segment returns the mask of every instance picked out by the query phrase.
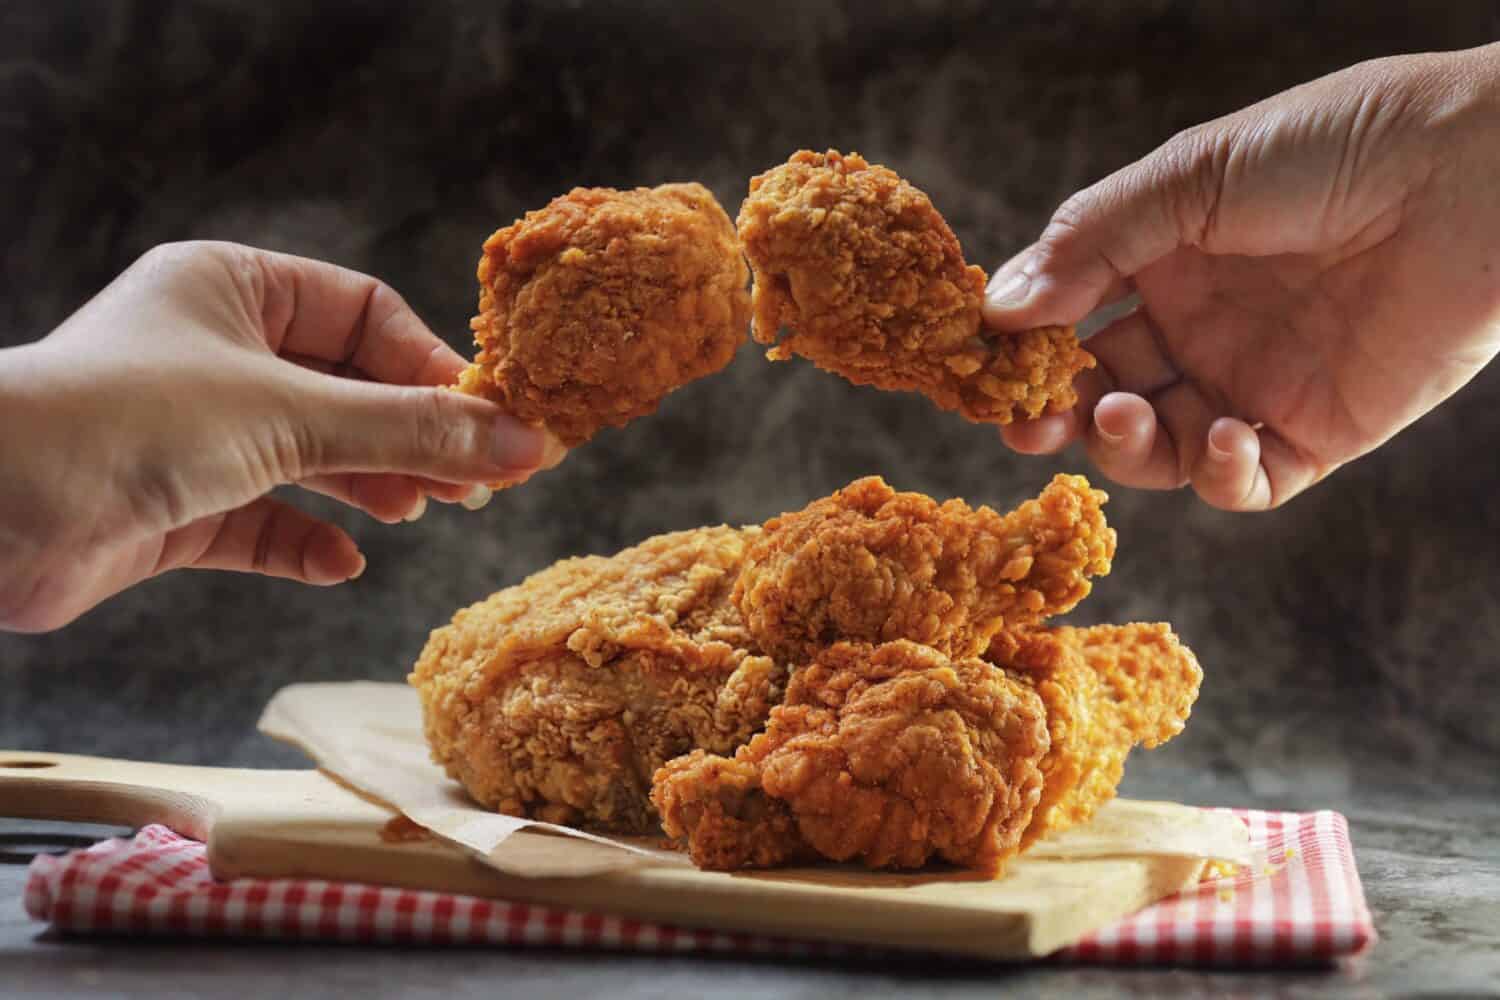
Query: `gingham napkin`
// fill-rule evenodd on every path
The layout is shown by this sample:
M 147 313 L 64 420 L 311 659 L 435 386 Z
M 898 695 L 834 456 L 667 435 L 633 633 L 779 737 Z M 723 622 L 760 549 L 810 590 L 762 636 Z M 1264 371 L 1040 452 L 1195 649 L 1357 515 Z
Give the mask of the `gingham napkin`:
M 214 881 L 202 845 L 160 826 L 147 826 L 130 839 L 112 840 L 61 856 L 38 856 L 31 864 L 24 902 L 30 915 L 68 933 L 131 933 L 440 945 L 467 944 L 593 948 L 647 951 L 890 956 L 888 951 L 652 924 L 616 917 L 451 894 L 302 879 Z M 1232 965 L 1325 962 L 1363 950 L 1376 936 L 1354 863 L 1345 818 L 1334 812 L 1297 813 L 1233 810 L 1248 824 L 1251 840 L 1271 861 L 1258 870 L 1210 880 L 1095 932 L 1053 958 L 1087 963 Z

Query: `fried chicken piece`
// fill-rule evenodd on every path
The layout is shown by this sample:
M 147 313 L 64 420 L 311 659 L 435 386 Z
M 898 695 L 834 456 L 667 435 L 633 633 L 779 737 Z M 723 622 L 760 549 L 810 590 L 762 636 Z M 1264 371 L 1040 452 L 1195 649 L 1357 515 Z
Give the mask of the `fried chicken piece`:
M 1074 628 L 1068 627 L 998 635 L 985 657 L 1030 682 L 1045 703 L 1051 746 L 1040 767 L 1045 779 L 1040 801 L 1022 840 L 1022 849 L 1049 832 L 1086 822 L 1102 804 L 1113 798 L 1122 776 L 1126 756 L 1134 746 L 1156 747 L 1181 731 L 1199 692 L 1202 671 L 1192 653 L 1163 622 Z
M 870 868 L 917 868 L 934 858 L 997 873 L 1018 848 L 1042 789 L 1041 761 L 1049 748 L 1044 705 L 1027 683 L 980 659 L 953 661 L 930 648 L 905 640 L 877 646 L 841 642 L 822 650 L 813 662 L 795 671 L 782 704 L 772 710 L 766 730 L 728 759 L 699 750 L 666 766 L 656 773 L 652 796 L 668 835 L 684 840 L 696 865 L 720 869 L 771 866 L 815 854 L 838 861 L 858 860 Z
M 1000 629 L 1017 630 L 1068 610 L 1089 594 L 1091 576 L 1107 574 L 1115 549 L 1116 533 L 1106 525 L 1101 508 L 1107 497 L 1079 476 L 1057 476 L 1039 496 L 1004 517 L 985 505 L 974 510 L 956 498 L 940 505 L 923 494 L 895 492 L 878 477 L 864 478 L 806 508 L 767 521 L 764 532 L 750 544 L 732 595 L 760 649 L 795 663 L 813 657 L 821 647 L 838 640 L 878 643 L 907 638 L 959 659 L 980 654 Z
M 787 804 L 766 794 L 761 785 L 761 765 L 744 747 L 731 758 L 698 749 L 666 763 L 654 775 L 651 798 L 667 834 L 684 842 L 696 867 L 711 870 L 774 867 L 817 857 L 799 834 L 797 824 Z M 784 710 L 772 709 L 773 716 Z
M 728 754 L 758 731 L 783 692 L 786 671 L 756 649 L 729 596 L 745 547 L 760 530 L 719 527 L 661 535 L 610 557 L 567 559 L 462 611 L 432 634 L 409 678 L 420 694 L 426 735 L 434 758 L 481 804 L 502 813 L 627 833 L 653 833 L 658 825 L 648 797 L 652 775 L 664 762 L 699 747 Z
M 706 187 L 692 182 L 632 190 L 576 189 L 493 234 L 485 243 L 477 271 L 480 285 L 479 314 L 471 323 L 479 353 L 459 379 L 460 390 L 496 401 L 524 421 L 543 424 L 568 448 L 583 443 L 604 427 L 617 426 L 654 411 L 670 390 L 725 367 L 744 338 L 749 313 L 748 272 L 732 223 Z
M 983 328 L 979 317 L 986 276 L 980 268 L 966 265 L 958 240 L 925 194 L 885 167 L 869 164 L 857 154 L 803 152 L 753 179 L 738 217 L 738 230 L 754 272 L 753 335 L 758 342 L 772 345 L 783 326 L 788 335 L 767 354 L 774 361 L 798 355 L 857 384 L 922 393 L 944 410 L 957 411 L 971 421 L 1001 424 L 1067 410 L 1077 402 L 1072 380 L 1080 370 L 1095 366 L 1094 358 L 1080 347 L 1072 327 L 1045 327 L 1018 333 L 999 333 Z

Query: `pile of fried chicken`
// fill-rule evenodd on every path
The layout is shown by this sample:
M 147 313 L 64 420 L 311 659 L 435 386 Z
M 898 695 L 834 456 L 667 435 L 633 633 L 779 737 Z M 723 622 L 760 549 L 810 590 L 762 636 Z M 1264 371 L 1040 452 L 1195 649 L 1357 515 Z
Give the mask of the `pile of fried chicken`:
M 432 635 L 412 674 L 434 758 L 483 805 L 509 814 L 627 834 L 667 832 L 705 869 L 764 867 L 822 858 L 888 868 L 917 868 L 935 859 L 992 872 L 1046 832 L 1082 822 L 1115 793 L 1130 748 L 1164 742 L 1182 729 L 1202 678 L 1196 660 L 1164 624 L 1048 628 L 1045 619 L 1073 608 L 1110 567 L 1116 541 L 1100 510 L 1106 496 L 1079 477 L 1059 476 L 1037 497 L 1008 514 L 896 491 L 873 476 L 756 528 L 713 527 L 661 535 L 614 556 L 567 559 L 464 610 Z
M 1074 608 L 1111 564 L 1116 541 L 1101 512 L 1106 497 L 1080 477 L 1062 476 L 1010 514 L 896 491 L 871 477 L 761 526 L 699 528 L 655 537 L 613 556 L 567 559 L 462 611 L 432 635 L 412 672 L 433 757 L 482 805 L 508 814 L 626 834 L 666 833 L 706 869 L 765 867 L 821 858 L 911 869 L 935 859 L 994 873 L 1045 833 L 1085 821 L 1115 793 L 1130 748 L 1160 744 L 1182 730 L 1202 678 L 1195 659 L 1164 624 L 1055 628 L 1046 619 Z M 925 195 L 891 171 L 854 155 L 802 153 L 752 180 L 736 226 L 704 187 L 687 183 L 630 191 L 577 189 L 494 234 L 482 249 L 476 357 L 458 385 L 548 429 L 569 447 L 653 410 L 675 387 L 723 368 L 744 340 L 747 321 L 775 361 L 797 354 L 856 383 L 917 392 L 971 420 L 1002 424 L 1072 407 L 1074 376 L 1094 363 L 1070 327 L 997 334 L 979 323 L 984 272 L 965 263 L 957 239 Z

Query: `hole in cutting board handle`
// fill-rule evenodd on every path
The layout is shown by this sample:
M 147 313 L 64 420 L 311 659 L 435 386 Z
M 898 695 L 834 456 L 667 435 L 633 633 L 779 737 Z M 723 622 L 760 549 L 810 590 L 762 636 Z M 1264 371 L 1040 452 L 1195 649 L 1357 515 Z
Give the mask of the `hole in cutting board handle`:
M 0 768 L 27 769 L 36 769 L 49 768 L 57 766 L 56 761 L 15 759 L 13 760 L 0 760 Z

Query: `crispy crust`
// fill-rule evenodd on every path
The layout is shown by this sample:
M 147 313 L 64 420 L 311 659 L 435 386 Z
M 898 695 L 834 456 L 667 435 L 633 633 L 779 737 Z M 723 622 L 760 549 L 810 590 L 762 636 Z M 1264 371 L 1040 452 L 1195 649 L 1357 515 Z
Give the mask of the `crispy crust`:
M 434 631 L 409 678 L 421 697 L 426 735 L 434 757 L 479 803 L 502 813 L 631 833 L 650 833 L 658 824 L 647 799 L 651 776 L 665 761 L 698 747 L 729 753 L 762 727 L 770 708 L 781 699 L 786 670 L 755 650 L 728 595 L 746 540 L 759 530 L 720 527 L 662 535 L 610 558 L 568 559 L 455 615 L 451 624 Z
M 570 558 L 461 612 L 433 634 L 412 673 L 433 755 L 482 804 L 505 813 L 631 834 L 664 829 L 707 868 L 763 867 L 821 857 L 881 868 L 915 868 L 936 859 L 992 872 L 1046 833 L 1085 821 L 1114 794 L 1131 747 L 1163 743 L 1182 729 L 1202 681 L 1197 661 L 1164 624 L 1044 628 L 1044 616 L 1070 608 L 1089 591 L 1089 575 L 1107 572 L 1115 541 L 1099 510 L 1104 498 L 1079 477 L 1059 477 L 1039 496 L 1008 515 L 895 491 L 870 478 L 760 528 L 708 528 L 659 536 L 611 557 Z
M 878 477 L 864 478 L 800 511 L 773 518 L 749 548 L 732 596 L 761 649 L 791 660 L 809 657 L 832 640 L 878 643 L 907 638 L 960 658 L 981 654 L 997 631 L 1027 627 L 1072 608 L 1091 591 L 1090 577 L 1108 574 L 1117 539 L 1101 513 L 1107 496 L 1076 476 L 1057 476 L 1041 494 L 1004 517 L 985 505 L 973 510 L 960 499 L 940 504 L 919 493 L 897 493 Z
M 916 868 L 935 858 L 996 873 L 1016 851 L 1041 789 L 1040 761 L 1049 746 L 1043 706 L 1026 683 L 979 659 L 952 661 L 926 646 L 900 641 L 878 646 L 838 643 L 822 651 L 816 661 L 796 671 L 783 704 L 773 709 L 766 730 L 728 760 L 701 752 L 658 771 L 652 793 L 669 835 L 682 839 L 700 868 L 764 867 L 812 852 L 837 861 L 855 860 L 871 868 Z M 734 808 L 722 808 L 727 783 Z
M 758 343 L 773 344 L 783 327 L 788 335 L 767 353 L 773 361 L 798 355 L 857 384 L 922 393 L 943 409 L 958 412 L 971 421 L 1001 424 L 1067 410 L 1077 401 L 1072 382 L 1078 372 L 1095 364 L 1070 327 L 1045 327 L 1017 333 L 997 333 L 981 327 L 980 310 L 985 283 L 984 271 L 965 263 L 958 240 L 926 195 L 887 168 L 867 163 L 860 155 L 802 150 L 781 165 L 753 178 L 738 217 L 739 233 L 754 272 L 753 334 Z
M 1155 747 L 1181 731 L 1200 689 L 1202 671 L 1191 651 L 1162 622 L 1076 628 L 1066 627 L 1000 637 L 985 656 L 1030 682 L 1046 706 L 1051 749 L 1040 765 L 1045 779 L 1040 801 L 1023 839 L 1023 848 L 1048 833 L 1086 822 L 1102 804 L 1114 797 L 1130 750 L 1137 745 Z
M 617 426 L 654 411 L 670 390 L 727 366 L 744 337 L 749 313 L 748 273 L 731 220 L 704 186 L 692 183 L 626 191 L 578 188 L 495 233 L 485 242 L 479 266 L 479 313 L 471 323 L 479 353 L 459 379 L 460 390 L 497 401 L 525 422 L 544 424 L 569 448 L 587 440 L 603 427 Z

